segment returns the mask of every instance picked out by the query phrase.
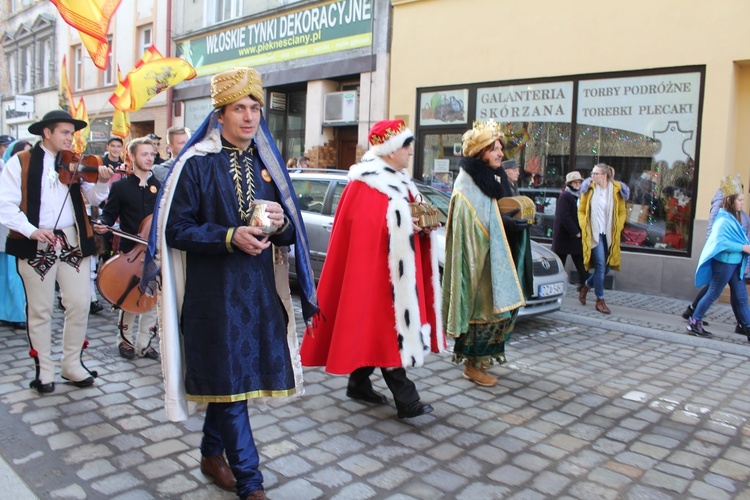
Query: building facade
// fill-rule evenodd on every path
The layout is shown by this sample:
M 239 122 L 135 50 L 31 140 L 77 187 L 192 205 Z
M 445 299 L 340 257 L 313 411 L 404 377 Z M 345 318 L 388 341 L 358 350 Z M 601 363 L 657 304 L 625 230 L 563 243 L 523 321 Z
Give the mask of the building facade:
M 126 75 L 152 44 L 165 56 L 169 56 L 172 47 L 168 34 L 168 1 L 122 0 L 109 27 L 110 54 L 107 70 L 100 70 L 92 62 L 81 41 L 80 35 L 63 20 L 52 3 L 45 0 L 9 0 L 3 5 L 7 12 L 2 28 L 3 36 L 3 67 L 8 70 L 1 72 L 0 84 L 3 114 L 2 131 L 20 139 L 36 139 L 27 132 L 28 126 L 39 119 L 47 112 L 60 107 L 60 77 L 63 59 L 67 61 L 66 68 L 69 86 L 75 106 L 83 98 L 91 125 L 86 153 L 103 154 L 111 132 L 114 107 L 108 102 L 117 85 L 117 67 Z M 168 93 L 164 92 L 151 99 L 141 110 L 130 113 L 131 137 L 138 137 L 154 132 L 163 137 L 172 119 L 168 106 Z
M 70 27 L 58 15 L 58 21 L 63 27 L 59 45 L 58 61 L 67 60 L 67 70 L 69 85 L 75 104 L 82 96 L 86 104 L 91 130 L 86 153 L 101 154 L 105 151 L 107 140 L 111 134 L 113 117 L 115 109 L 109 101 L 118 84 L 117 73 L 119 67 L 123 76 L 130 71 L 152 44 L 165 57 L 170 56 L 171 44 L 169 36 L 168 0 L 122 0 L 109 26 L 110 60 L 106 70 L 101 70 L 93 64 L 76 30 Z M 131 138 L 140 137 L 153 132 L 164 138 L 172 119 L 168 103 L 168 92 L 162 92 L 151 99 L 138 111 L 130 112 Z M 166 140 L 162 140 L 160 153 L 164 158 Z
M 189 128 L 196 129 L 210 110 L 210 76 L 237 66 L 252 66 L 261 73 L 266 94 L 265 116 L 285 160 L 305 154 L 310 158 L 310 166 L 324 168 L 349 168 L 366 150 L 368 132 L 371 123 L 387 117 L 388 97 L 390 17 L 391 7 L 388 0 L 286 0 L 244 1 L 174 0 L 172 33 L 176 55 L 189 61 L 197 69 L 198 77 L 179 85 L 173 93 L 175 120 L 182 119 Z
M 57 11 L 51 2 L 40 0 L 15 0 L 8 2 L 3 2 L 0 29 L 2 36 L 2 54 L 0 58 L 0 64 L 3 69 L 0 73 L 0 105 L 3 113 L 0 119 L 0 133 L 10 135 L 18 139 L 30 139 L 27 128 L 40 114 L 57 107 L 58 67 L 56 56 L 59 44 L 61 23 L 57 16 Z
M 414 176 L 449 191 L 459 163 L 461 135 L 477 120 L 494 120 L 504 125 L 506 158 L 515 159 L 523 168 L 522 192 L 535 200 L 538 218 L 531 234 L 540 241 L 550 241 L 556 201 L 568 172 L 576 170 L 586 177 L 597 162 L 614 166 L 617 179 L 629 185 L 628 219 L 623 237 L 622 271 L 616 275 L 616 288 L 687 297 L 694 293 L 693 276 L 703 243 L 710 203 L 724 175 L 737 172 L 750 182 L 750 144 L 745 140 L 750 126 L 750 33 L 741 24 L 750 11 L 750 5 L 740 0 L 729 0 L 716 10 L 694 0 L 683 2 L 679 8 L 666 0 L 619 3 L 578 0 L 573 4 L 550 0 L 512 5 L 491 0 L 390 0 L 394 6 L 389 115 L 403 117 L 415 127 L 416 137 Z M 700 37 L 691 27 L 699 27 Z

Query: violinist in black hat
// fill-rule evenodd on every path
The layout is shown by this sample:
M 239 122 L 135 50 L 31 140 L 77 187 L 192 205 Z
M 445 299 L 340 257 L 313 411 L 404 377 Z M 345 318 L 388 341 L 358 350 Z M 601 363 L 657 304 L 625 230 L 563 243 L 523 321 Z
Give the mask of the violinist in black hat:
M 30 125 L 27 131 L 42 138 L 31 150 L 19 153 L 9 160 L 0 176 L 0 223 L 10 229 L 5 251 L 17 258 L 19 271 L 27 294 L 29 354 L 34 361 L 36 373 L 29 386 L 41 394 L 55 391 L 55 364 L 51 358 L 51 318 L 54 302 L 55 282 L 59 282 L 65 313 L 61 367 L 61 377 L 77 387 L 92 386 L 96 374 L 83 365 L 81 353 L 84 348 L 90 302 L 90 257 L 95 251 L 93 231 L 85 210 L 85 203 L 98 204 L 108 196 L 111 170 L 102 166 L 97 169 L 98 182 L 72 182 L 67 185 L 62 182 L 57 169 L 70 166 L 59 165 L 60 152 L 72 150 L 74 133 L 86 127 L 88 123 L 76 119 L 62 109 L 49 112 L 39 121 Z

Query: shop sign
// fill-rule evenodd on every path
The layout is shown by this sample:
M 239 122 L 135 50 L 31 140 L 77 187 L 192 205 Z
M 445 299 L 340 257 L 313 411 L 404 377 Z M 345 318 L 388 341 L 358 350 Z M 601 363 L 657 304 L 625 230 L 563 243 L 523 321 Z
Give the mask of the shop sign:
M 694 158 L 697 134 L 697 122 L 700 88 L 700 73 L 690 73 L 593 80 L 584 80 L 579 83 L 577 122 L 584 125 L 605 127 L 638 133 L 661 142 L 662 148 L 654 157 L 654 161 L 665 161 L 671 166 L 674 161 L 680 160 L 684 161 L 686 156 Z
M 210 98 L 205 98 L 203 99 L 197 99 L 185 101 L 185 113 L 184 126 L 195 132 L 213 109 Z
M 423 126 L 453 124 L 465 124 L 467 121 L 466 104 L 468 99 L 468 89 L 433 92 L 426 92 L 421 94 L 420 99 L 420 125 Z
M 15 97 L 13 101 L 7 101 L 4 112 L 6 124 L 17 124 L 31 121 L 34 113 L 34 102 L 32 96 L 24 96 L 20 95 Z
M 207 35 L 177 43 L 177 56 L 190 62 L 196 70 L 199 76 L 216 74 L 236 66 L 256 66 L 287 61 L 363 47 L 369 47 L 372 42 L 372 19 L 373 13 L 372 0 L 339 0 L 323 4 L 211 33 Z
M 516 85 L 477 89 L 476 120 L 486 121 L 491 119 L 497 122 L 571 122 L 573 82 L 562 82 Z

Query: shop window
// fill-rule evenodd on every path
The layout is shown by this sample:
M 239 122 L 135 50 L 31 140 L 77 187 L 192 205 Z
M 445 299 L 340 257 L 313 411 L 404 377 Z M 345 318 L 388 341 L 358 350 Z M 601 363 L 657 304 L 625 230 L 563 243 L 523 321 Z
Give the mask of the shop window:
M 415 153 L 415 176 L 439 189 L 444 189 L 446 178 L 451 185 L 459 169 L 461 136 L 475 120 L 493 120 L 503 125 L 505 160 L 514 159 L 521 165 L 520 193 L 533 199 L 536 207 L 536 223 L 531 229 L 532 238 L 550 241 L 557 202 L 567 173 L 576 170 L 586 179 L 596 163 L 605 163 L 615 168 L 615 178 L 629 187 L 630 195 L 627 205 L 627 220 L 621 243 L 624 248 L 687 255 L 690 247 L 694 209 L 693 201 L 697 179 L 696 151 L 699 137 L 698 120 L 703 68 L 693 67 L 679 70 L 649 71 L 562 78 L 558 81 L 468 85 L 464 88 L 427 89 L 418 91 L 420 110 L 417 120 L 418 140 Z
M 695 161 L 700 85 L 700 73 L 682 74 L 652 75 L 581 81 L 578 93 L 578 112 L 576 133 L 577 149 L 576 165 L 587 174 L 596 163 L 604 162 L 615 168 L 615 178 L 629 186 L 631 194 L 628 204 L 627 220 L 621 246 L 686 251 L 692 227 L 694 188 L 696 177 Z
M 449 194 L 455 177 L 458 173 L 461 156 L 461 133 L 426 133 L 420 142 L 422 163 L 421 176 L 423 182 Z

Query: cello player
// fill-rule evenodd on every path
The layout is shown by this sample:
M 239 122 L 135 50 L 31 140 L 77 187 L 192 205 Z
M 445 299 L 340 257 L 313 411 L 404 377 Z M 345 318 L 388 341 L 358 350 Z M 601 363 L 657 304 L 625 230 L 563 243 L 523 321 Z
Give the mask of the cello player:
M 93 226 L 95 232 L 104 235 L 119 217 L 121 230 L 132 235 L 137 234 L 142 221 L 153 213 L 157 194 L 161 184 L 151 172 L 154 163 L 155 149 L 152 139 L 145 137 L 132 140 L 128 146 L 128 155 L 134 173 L 113 183 L 108 200 L 99 219 Z M 137 356 L 155 360 L 159 359 L 158 353 L 152 346 L 157 330 L 157 310 L 154 306 L 152 309 L 141 314 L 138 323 L 138 330 L 134 336 L 135 314 L 121 310 L 119 315 L 117 343 L 120 356 L 126 359 L 133 359 Z M 120 252 L 125 253 L 129 252 L 135 244 L 132 240 L 122 238 L 119 247 Z
M 56 167 L 56 156 L 62 151 L 72 149 L 73 133 L 88 126 L 85 121 L 75 119 L 64 110 L 52 110 L 41 119 L 28 127 L 29 134 L 41 136 L 41 140 L 29 151 L 20 153 L 9 160 L 0 178 L 0 222 L 11 230 L 6 246 L 6 252 L 17 257 L 18 271 L 22 278 L 27 296 L 29 352 L 36 364 L 36 377 L 29 385 L 41 395 L 55 391 L 55 365 L 51 357 L 51 319 L 55 294 L 54 287 L 55 281 L 59 282 L 65 308 L 61 375 L 77 387 L 88 387 L 94 383 L 95 373 L 86 369 L 81 360 L 81 351 L 84 347 L 90 303 L 89 273 L 90 265 L 89 260 L 95 249 L 92 229 L 85 211 L 85 199 L 96 205 L 104 200 L 108 193 L 108 181 L 112 173 L 107 167 L 99 166 L 97 182 L 72 183 L 69 187 L 61 182 Z

